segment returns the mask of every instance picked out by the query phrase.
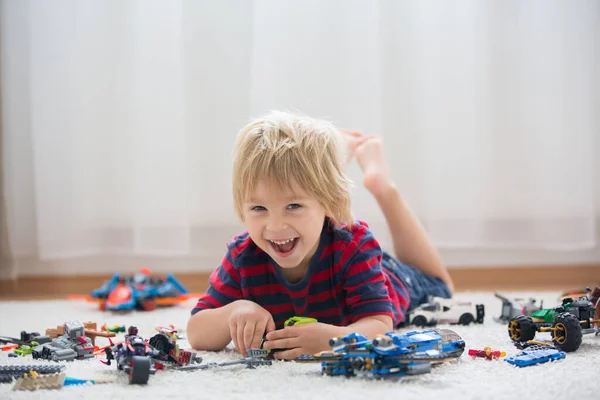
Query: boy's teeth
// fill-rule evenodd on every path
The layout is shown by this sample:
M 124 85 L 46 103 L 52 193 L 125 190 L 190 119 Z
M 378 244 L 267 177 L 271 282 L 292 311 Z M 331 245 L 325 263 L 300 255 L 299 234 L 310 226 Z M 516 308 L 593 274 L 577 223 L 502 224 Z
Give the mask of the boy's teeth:
M 293 240 L 295 239 L 288 239 L 284 241 L 278 241 L 270 240 L 274 243 L 280 245 L 282 245 L 292 241 Z

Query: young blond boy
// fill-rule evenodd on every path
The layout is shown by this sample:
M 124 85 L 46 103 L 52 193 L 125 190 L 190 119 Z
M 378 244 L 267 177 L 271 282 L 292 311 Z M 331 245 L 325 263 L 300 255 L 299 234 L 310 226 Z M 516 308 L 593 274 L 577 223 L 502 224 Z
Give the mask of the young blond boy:
M 435 248 L 393 183 L 383 152 L 381 139 L 356 133 L 341 132 L 328 122 L 286 112 L 273 112 L 245 126 L 239 134 L 235 146 L 233 168 L 233 194 L 236 211 L 247 230 L 230 241 L 223 262 L 211 275 L 209 288 L 193 310 L 188 325 L 188 340 L 193 348 L 201 350 L 221 350 L 232 340 L 244 357 L 248 349 L 258 347 L 266 332 L 265 349 L 289 349 L 275 353 L 275 358 L 292 359 L 302 354 L 311 354 L 327 349 L 330 338 L 358 331 L 369 338 L 391 330 L 403 321 L 406 311 L 425 301 L 428 295 L 450 297 L 453 289 L 452 281 Z M 396 259 L 383 251 L 365 222 L 353 220 L 348 179 L 343 170 L 343 148 L 356 158 L 364 174 L 364 185 L 375 197 L 387 221 L 393 240 Z M 284 327 L 284 321 L 293 316 L 314 317 L 320 322 Z

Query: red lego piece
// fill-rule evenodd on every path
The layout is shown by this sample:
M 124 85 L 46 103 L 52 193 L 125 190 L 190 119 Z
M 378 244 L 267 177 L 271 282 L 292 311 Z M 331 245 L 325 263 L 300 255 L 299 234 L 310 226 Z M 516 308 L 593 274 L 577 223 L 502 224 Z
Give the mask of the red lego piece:
M 468 355 L 475 357 L 484 358 L 485 358 L 489 360 L 496 359 L 506 356 L 506 353 L 502 351 L 497 350 L 493 350 L 489 347 L 485 347 L 483 350 L 479 350 L 471 349 L 468 350 Z

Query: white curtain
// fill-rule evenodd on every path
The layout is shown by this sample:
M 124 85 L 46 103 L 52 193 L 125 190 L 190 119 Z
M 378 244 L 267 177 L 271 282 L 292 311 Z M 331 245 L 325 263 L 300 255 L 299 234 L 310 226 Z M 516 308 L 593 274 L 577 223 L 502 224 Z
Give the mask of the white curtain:
M 587 251 L 597 246 L 596 222 L 600 213 L 600 2 L 594 0 L 566 1 L 468 1 L 336 0 L 284 1 L 270 0 L 184 1 L 60 0 L 48 1 L 2 0 L 0 28 L 2 57 L 2 119 L 4 126 L 4 188 L 11 247 L 23 274 L 53 265 L 97 257 L 114 262 L 142 257 L 174 270 L 180 267 L 209 272 L 221 258 L 226 240 L 241 228 L 233 212 L 231 196 L 231 147 L 238 130 L 250 119 L 274 108 L 289 108 L 330 119 L 341 126 L 383 136 L 396 181 L 441 250 L 496 248 Z M 385 246 L 390 244 L 382 214 L 362 186 L 358 167 L 351 165 L 349 172 L 355 182 L 354 215 L 370 223 Z M 198 266 L 199 258 L 211 261 Z

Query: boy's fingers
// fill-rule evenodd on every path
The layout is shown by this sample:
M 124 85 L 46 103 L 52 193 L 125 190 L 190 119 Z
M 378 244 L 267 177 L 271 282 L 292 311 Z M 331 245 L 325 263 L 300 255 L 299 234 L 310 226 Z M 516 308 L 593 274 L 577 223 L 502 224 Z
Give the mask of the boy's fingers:
M 230 335 L 235 347 L 239 350 L 239 348 L 237 338 L 237 325 L 234 323 L 230 323 L 229 330 L 230 328 Z
M 262 341 L 263 336 L 265 332 L 265 328 L 263 323 L 259 323 L 257 324 L 256 324 L 254 332 L 252 341 L 249 348 L 259 348 Z
M 238 324 L 237 327 L 237 333 L 236 331 L 238 345 L 237 347 L 243 357 L 246 357 L 246 350 L 244 344 L 244 336 L 243 338 L 244 332 L 244 327 L 245 325 Z
M 257 325 L 255 321 L 248 321 L 245 326 L 243 334 L 244 336 L 243 340 L 244 344 L 244 348 L 247 349 L 251 348 L 254 336 L 256 325 Z
M 267 339 L 270 340 L 298 337 L 298 330 L 293 328 L 298 328 L 294 326 L 295 327 L 288 327 L 281 329 L 272 331 L 267 334 Z
M 266 333 L 274 331 L 276 328 L 276 326 L 273 319 L 271 315 L 269 315 L 269 316 L 266 327 Z

